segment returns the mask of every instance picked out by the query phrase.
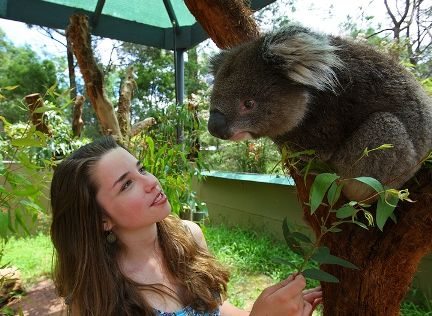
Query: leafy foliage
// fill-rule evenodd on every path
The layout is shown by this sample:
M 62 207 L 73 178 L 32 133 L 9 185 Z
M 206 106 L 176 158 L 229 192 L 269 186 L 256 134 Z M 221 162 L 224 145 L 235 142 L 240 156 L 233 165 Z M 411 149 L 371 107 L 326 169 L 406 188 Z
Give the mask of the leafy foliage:
M 132 138 L 129 145 L 130 149 L 149 171 L 159 179 L 168 197 L 174 212 L 178 213 L 182 210 L 187 209 L 195 210 L 197 205 L 202 205 L 195 198 L 195 194 L 192 192 L 191 187 L 192 175 L 200 177 L 200 171 L 206 167 L 199 155 L 193 164 L 189 159 L 189 153 L 192 146 L 196 131 L 195 126 L 196 123 L 192 112 L 185 107 L 177 106 L 173 104 L 152 113 L 158 123 L 146 134 L 142 133 Z M 180 143 L 177 142 L 177 128 L 179 125 L 183 127 L 184 135 L 184 142 Z
M 42 59 L 29 47 L 16 47 L 5 38 L 4 32 L 0 29 L 0 87 L 3 87 L 0 98 L 0 107 L 2 110 L 2 114 L 9 122 L 14 123 L 20 121 L 25 122 L 28 118 L 28 113 L 25 106 L 24 108 L 20 101 L 25 95 L 33 93 L 42 93 L 59 81 L 61 77 L 57 77 L 57 73 L 63 73 L 58 70 L 64 67 L 64 60 L 58 58 Z M 15 89 L 5 89 L 5 87 L 12 87 L 15 86 Z
M 317 221 L 321 226 L 320 232 L 315 241 L 311 241 L 307 236 L 298 232 L 291 231 L 285 218 L 282 228 L 285 240 L 290 250 L 304 257 L 304 262 L 296 268 L 307 277 L 326 282 L 339 282 L 335 277 L 319 269 L 304 269 L 305 264 L 311 260 L 319 264 L 335 264 L 346 268 L 357 269 L 355 265 L 341 258 L 331 255 L 328 248 L 320 246 L 323 236 L 329 233 L 337 233 L 341 231 L 340 224 L 354 224 L 366 229 L 376 224 L 382 232 L 389 218 L 396 222 L 394 211 L 399 201 L 414 202 L 409 199 L 409 193 L 407 189 L 397 190 L 386 187 L 373 177 L 367 177 L 343 178 L 332 172 L 318 172 L 310 188 L 308 205 L 310 210 L 310 214 L 317 217 Z M 317 171 L 313 169 L 314 153 L 307 151 L 296 153 L 291 153 L 285 148 L 282 153 L 287 166 L 289 170 L 293 169 L 304 173 L 305 178 L 311 170 Z M 337 207 L 343 187 L 347 181 L 358 181 L 373 189 L 375 193 L 361 201 L 349 201 Z M 370 149 L 366 148 L 359 159 L 367 159 L 370 152 L 377 150 L 386 150 L 394 147 L 389 144 L 385 144 L 376 148 Z M 318 218 L 315 212 L 323 205 L 326 209 L 326 213 Z M 429 163 L 431 154 L 420 162 Z M 308 163 L 301 169 L 303 159 L 309 159 Z M 367 210 L 372 208 L 371 201 L 375 206 L 373 211 Z M 332 220 L 332 214 L 336 216 L 336 221 Z
M 66 121 L 62 115 L 63 110 L 69 103 L 60 108 L 49 102 L 45 102 L 45 108 L 39 108 L 51 129 L 54 136 L 50 137 L 37 130 L 31 122 L 10 124 L 5 117 L 0 116 L 4 126 L 4 132 L 0 134 L 0 215 L 0 234 L 1 238 L 7 238 L 12 234 L 19 235 L 24 233 L 29 234 L 33 226 L 43 215 L 47 213 L 48 187 L 51 178 L 52 168 L 56 158 L 64 156 L 84 144 L 86 140 L 73 139 L 70 128 L 70 123 Z

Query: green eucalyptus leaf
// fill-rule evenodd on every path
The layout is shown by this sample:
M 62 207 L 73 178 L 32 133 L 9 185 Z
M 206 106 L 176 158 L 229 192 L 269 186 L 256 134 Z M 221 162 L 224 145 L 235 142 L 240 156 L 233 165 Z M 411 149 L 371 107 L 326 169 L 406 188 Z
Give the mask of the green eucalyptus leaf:
M 291 235 L 292 237 L 301 242 L 308 243 L 312 244 L 312 242 L 310 238 L 306 235 L 302 233 L 298 232 L 292 232 Z
M 368 185 L 368 186 L 372 187 L 375 191 L 379 193 L 384 191 L 385 190 L 383 186 L 377 179 L 370 177 L 356 177 L 354 179 Z
M 381 195 L 379 199 L 377 204 L 376 217 L 376 223 L 379 229 L 382 231 L 385 224 L 388 219 L 393 213 L 396 206 L 398 202 L 398 196 L 390 194 L 386 199 L 385 195 Z
M 304 277 L 320 281 L 332 283 L 339 283 L 339 280 L 334 276 L 324 271 L 316 269 L 310 268 L 312 269 L 307 269 L 302 272 L 302 274 Z
M 357 209 L 356 209 L 352 206 L 348 204 L 341 207 L 341 208 L 336 211 L 336 217 L 341 219 L 354 216 L 357 212 Z
M 304 251 L 299 242 L 296 238 L 294 238 L 288 227 L 287 219 L 286 217 L 283 221 L 282 227 L 284 238 L 289 248 L 295 253 L 302 256 L 304 255 Z
M 364 229 L 368 230 L 368 228 L 364 223 L 357 221 L 353 221 L 353 223 L 359 226 Z
M 359 269 L 359 268 L 350 262 L 341 258 L 338 257 L 330 254 L 330 252 L 329 248 L 325 247 L 319 247 L 316 251 L 311 258 L 320 264 L 333 264 L 352 269 Z
M 311 187 L 310 194 L 310 204 L 311 214 L 313 214 L 321 204 L 325 194 L 334 181 L 340 177 L 335 174 L 327 173 L 322 173 L 317 175 Z
M 327 199 L 331 207 L 337 202 L 340 196 L 343 185 L 344 184 L 339 185 L 338 183 L 334 182 L 333 182 L 330 187 L 327 194 Z
M 342 232 L 342 229 L 335 227 L 331 227 L 326 231 L 335 233 Z

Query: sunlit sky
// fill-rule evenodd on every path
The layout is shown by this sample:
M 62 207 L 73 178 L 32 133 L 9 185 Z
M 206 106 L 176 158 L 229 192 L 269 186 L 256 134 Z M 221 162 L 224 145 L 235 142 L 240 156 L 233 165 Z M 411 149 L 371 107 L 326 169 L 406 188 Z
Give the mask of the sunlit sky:
M 297 1 L 295 13 L 287 7 L 285 14 L 300 23 L 318 31 L 334 34 L 341 34 L 340 24 L 345 21 L 349 14 L 355 20 L 360 20 L 360 12 L 359 7 L 365 8 L 368 15 L 372 15 L 382 20 L 385 15 L 385 8 L 382 0 L 357 0 L 353 1 L 349 0 L 303 0 Z M 42 55 L 60 55 L 64 56 L 66 47 L 47 37 L 35 29 L 29 29 L 26 24 L 9 20 L 0 19 L 0 28 L 4 30 L 8 39 L 19 46 L 28 45 L 35 51 Z M 112 41 L 107 39 L 100 44 L 99 50 L 103 59 L 107 60 L 111 51 Z M 60 36 L 59 40 L 64 41 Z

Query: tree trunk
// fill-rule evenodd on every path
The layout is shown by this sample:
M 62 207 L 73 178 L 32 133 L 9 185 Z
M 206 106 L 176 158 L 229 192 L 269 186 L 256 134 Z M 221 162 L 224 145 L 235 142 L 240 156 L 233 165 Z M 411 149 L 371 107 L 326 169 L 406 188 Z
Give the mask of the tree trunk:
M 82 14 L 78 14 L 70 16 L 70 24 L 67 31 L 67 36 L 70 41 L 84 79 L 88 97 L 95 110 L 96 114 L 101 125 L 103 134 L 109 135 L 110 134 L 121 140 L 122 136 L 112 103 L 108 99 L 104 90 L 104 85 L 103 74 L 96 64 L 91 47 L 90 35 L 88 21 L 88 17 Z
M 258 28 L 253 18 L 252 13 L 246 5 L 244 0 L 185 0 L 185 3 L 190 11 L 219 48 L 229 48 L 243 42 L 246 42 L 257 37 L 259 34 Z
M 67 45 L 67 55 L 68 71 L 69 75 L 70 91 L 70 99 L 74 101 L 77 95 L 77 89 L 76 82 L 75 69 L 72 45 L 70 41 L 69 37 L 66 37 Z
M 25 100 L 29 107 L 32 124 L 36 127 L 36 130 L 41 132 L 49 136 L 53 135 L 52 134 L 44 119 L 43 113 L 34 112 L 38 109 L 44 106 L 44 103 L 42 98 L 40 94 L 39 93 L 35 93 L 25 96 Z
M 383 232 L 376 228 L 366 230 L 354 224 L 342 224 L 340 233 L 327 233 L 322 240 L 321 245 L 329 248 L 332 254 L 347 260 L 358 266 L 360 270 L 345 269 L 335 265 L 323 265 L 321 268 L 339 279 L 341 283 L 322 283 L 324 302 L 324 316 L 398 316 L 401 302 L 406 294 L 422 257 L 432 251 L 432 188 L 429 171 L 423 170 L 418 173 L 419 185 L 412 181 L 408 185 L 410 196 L 416 203 L 403 202 L 396 209 L 397 225 L 389 220 L 386 224 Z M 329 211 L 322 206 L 314 215 L 310 215 L 310 209 L 305 203 L 309 201 L 309 191 L 313 178 L 309 177 L 306 185 L 301 175 L 291 172 L 296 184 L 300 202 L 303 207 L 305 219 L 318 237 L 321 231 L 319 220 Z
M 125 139 L 124 141 L 127 142 L 130 134 L 130 115 L 131 101 L 133 94 L 133 92 L 136 87 L 136 83 L 133 77 L 134 76 L 133 71 L 133 66 L 127 69 L 125 78 L 121 86 L 120 91 L 118 106 L 117 116 L 120 128 L 121 133 Z

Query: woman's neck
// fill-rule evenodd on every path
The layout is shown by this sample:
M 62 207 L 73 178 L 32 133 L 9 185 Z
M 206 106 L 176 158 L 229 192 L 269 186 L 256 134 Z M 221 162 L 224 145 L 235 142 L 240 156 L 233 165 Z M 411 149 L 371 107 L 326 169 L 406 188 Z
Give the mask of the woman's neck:
M 154 225 L 138 230 L 123 232 L 118 232 L 118 236 L 122 243 L 122 248 L 120 256 L 120 261 L 125 267 L 132 266 L 136 264 L 141 265 L 151 259 L 159 256 L 158 230 L 156 223 Z

